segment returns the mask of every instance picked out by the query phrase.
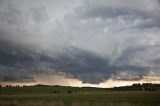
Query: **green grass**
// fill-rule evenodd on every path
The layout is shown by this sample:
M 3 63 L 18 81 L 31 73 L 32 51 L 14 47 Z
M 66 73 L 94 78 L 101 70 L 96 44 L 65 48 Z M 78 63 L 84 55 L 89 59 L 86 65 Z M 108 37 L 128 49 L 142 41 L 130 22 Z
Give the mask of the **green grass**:
M 0 106 L 38 106 L 42 105 L 49 106 L 160 106 L 160 92 L 153 92 L 133 91 L 110 91 L 105 89 L 93 88 L 86 88 L 58 87 L 39 86 L 37 86 L 39 87 L 33 87 L 13 88 L 0 88 Z M 59 94 L 50 94 L 51 90 L 52 92 L 54 90 L 58 90 L 62 92 Z M 76 91 L 75 93 L 69 94 L 68 95 L 67 90 Z
M 59 87 L 51 86 L 30 86 L 28 87 L 18 87 L 20 88 L 12 87 L 4 88 L 0 88 L 0 95 L 4 94 L 5 95 L 9 95 L 20 94 L 18 95 L 23 94 L 48 94 L 50 92 L 55 90 L 56 91 L 60 91 L 62 93 L 67 93 L 67 91 L 72 90 L 70 91 L 81 93 L 82 91 L 82 93 L 97 92 L 102 92 L 106 91 L 106 89 L 98 88 L 94 88 L 86 87 L 82 88 L 76 87 L 69 87 L 57 86 Z

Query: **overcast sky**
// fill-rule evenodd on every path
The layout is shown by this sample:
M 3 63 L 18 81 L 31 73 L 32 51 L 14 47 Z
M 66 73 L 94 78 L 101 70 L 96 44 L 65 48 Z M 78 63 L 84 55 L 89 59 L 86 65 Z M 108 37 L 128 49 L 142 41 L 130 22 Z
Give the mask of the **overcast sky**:
M 7 82 L 26 83 L 39 83 L 48 84 L 81 86 L 85 85 L 90 86 L 105 84 L 112 84 L 108 81 L 117 81 L 124 85 L 135 82 L 141 81 L 145 82 L 160 81 L 160 5 L 160 1 L 158 0 L 112 0 L 33 0 L 0 0 L 0 82 L 3 83 Z

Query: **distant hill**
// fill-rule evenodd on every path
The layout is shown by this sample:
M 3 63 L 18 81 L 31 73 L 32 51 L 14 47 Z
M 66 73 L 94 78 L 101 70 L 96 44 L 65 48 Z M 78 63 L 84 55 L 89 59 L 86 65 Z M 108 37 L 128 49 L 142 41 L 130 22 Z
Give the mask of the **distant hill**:
M 160 84 L 146 83 L 142 83 L 144 84 L 136 83 L 138 84 L 134 84 L 130 86 L 112 87 L 114 88 L 104 88 L 88 87 L 76 87 L 68 86 L 52 85 L 45 85 L 41 84 L 29 86 L 23 86 L 23 88 L 39 88 L 43 89 L 44 88 L 48 88 L 62 91 L 71 90 L 83 92 L 84 91 L 111 91 L 109 90 L 114 91 L 160 91 Z M 4 87 L 3 88 L 15 88 L 20 87 L 19 85 L 13 86 L 9 85 L 7 85 Z M 0 84 L 0 88 L 2 88 L 2 87 Z

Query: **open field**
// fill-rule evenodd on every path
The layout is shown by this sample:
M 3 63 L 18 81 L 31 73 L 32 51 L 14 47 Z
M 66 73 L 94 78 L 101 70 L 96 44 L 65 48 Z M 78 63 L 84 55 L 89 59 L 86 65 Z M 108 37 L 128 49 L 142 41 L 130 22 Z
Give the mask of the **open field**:
M 0 88 L 0 106 L 160 106 L 160 92 L 151 92 L 144 91 L 146 92 L 140 91 L 112 91 L 107 89 L 91 88 L 87 88 L 67 87 L 59 87 L 41 86 L 38 86 L 34 87 L 19 87 L 15 88 L 11 87 L 5 88 Z

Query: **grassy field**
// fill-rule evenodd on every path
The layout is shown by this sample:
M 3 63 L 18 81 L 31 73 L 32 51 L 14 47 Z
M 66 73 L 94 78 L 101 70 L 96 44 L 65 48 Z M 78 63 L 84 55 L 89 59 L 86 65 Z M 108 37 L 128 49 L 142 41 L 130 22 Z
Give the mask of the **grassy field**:
M 6 88 L 0 88 L 0 106 L 160 106 L 160 92 L 152 92 L 134 91 L 112 91 L 107 89 L 91 88 L 87 88 L 67 87 L 59 87 L 41 86 L 35 86 L 37 87 L 32 87 Z

